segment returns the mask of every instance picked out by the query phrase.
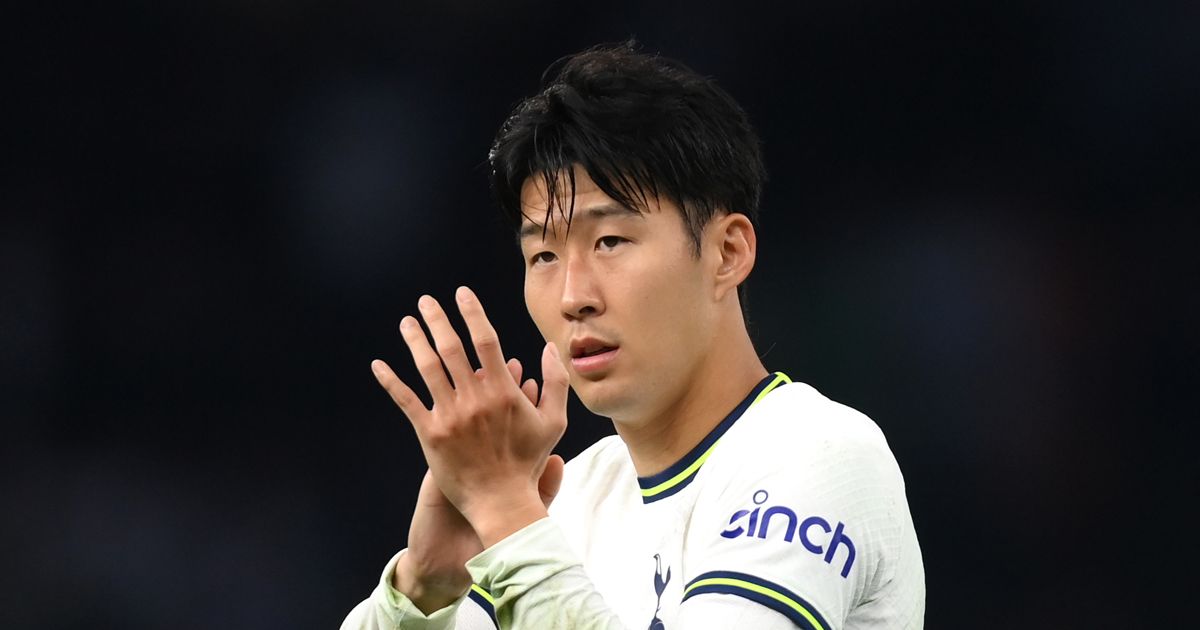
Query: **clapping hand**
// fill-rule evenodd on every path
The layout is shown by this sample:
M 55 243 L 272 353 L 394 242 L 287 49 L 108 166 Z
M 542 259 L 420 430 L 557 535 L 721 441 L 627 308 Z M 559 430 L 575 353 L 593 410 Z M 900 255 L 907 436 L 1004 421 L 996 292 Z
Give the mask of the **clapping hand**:
M 405 316 L 399 328 L 434 403 L 428 410 L 414 392 L 380 359 L 371 364 L 377 379 L 412 423 L 428 463 L 434 484 L 470 525 L 485 548 L 546 515 L 543 475 L 547 470 L 550 452 L 565 430 L 568 375 L 552 342 L 547 344 L 542 355 L 543 386 L 539 400 L 536 383 L 530 379 L 520 386 L 511 366 L 505 362 L 499 340 L 476 295 L 465 287 L 458 288 L 456 299 L 481 367 L 473 370 L 464 346 L 440 304 L 430 296 L 423 296 L 417 305 L 435 343 L 431 346 L 417 319 Z M 561 477 L 561 459 L 554 459 L 555 476 Z

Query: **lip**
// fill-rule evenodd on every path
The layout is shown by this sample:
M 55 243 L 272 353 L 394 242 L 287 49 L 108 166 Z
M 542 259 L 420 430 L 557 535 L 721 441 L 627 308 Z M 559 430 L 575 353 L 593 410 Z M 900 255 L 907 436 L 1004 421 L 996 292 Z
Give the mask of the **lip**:
M 571 339 L 568 344 L 569 357 L 578 357 L 585 352 L 606 347 L 615 348 L 618 344 L 614 343 L 610 343 L 602 339 L 588 335 Z
M 592 374 L 603 371 L 609 368 L 615 359 L 620 350 L 620 347 L 615 347 L 610 350 L 590 356 L 571 358 L 571 364 L 575 371 L 581 375 L 585 375 Z

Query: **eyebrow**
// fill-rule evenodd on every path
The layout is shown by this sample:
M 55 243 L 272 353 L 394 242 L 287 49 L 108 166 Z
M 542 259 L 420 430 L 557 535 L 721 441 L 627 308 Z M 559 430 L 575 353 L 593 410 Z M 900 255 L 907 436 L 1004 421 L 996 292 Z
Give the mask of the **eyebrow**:
M 616 202 L 592 207 L 578 213 L 572 218 L 572 222 L 582 219 L 589 220 L 596 220 L 611 216 L 634 216 L 641 217 L 643 213 Z M 544 230 L 544 225 L 530 221 L 522 223 L 517 241 L 522 242 L 528 239 L 542 234 Z

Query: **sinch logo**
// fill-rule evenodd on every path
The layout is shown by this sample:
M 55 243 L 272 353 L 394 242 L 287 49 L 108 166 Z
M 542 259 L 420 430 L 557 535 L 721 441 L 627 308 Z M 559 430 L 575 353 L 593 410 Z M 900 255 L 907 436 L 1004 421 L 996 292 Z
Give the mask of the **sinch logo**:
M 844 579 L 848 576 L 856 556 L 855 546 L 844 530 L 844 524 L 840 521 L 832 528 L 829 521 L 819 516 L 809 516 L 801 521 L 794 510 L 780 505 L 763 508 L 769 497 L 768 491 L 759 489 L 752 497 L 755 508 L 736 510 L 729 519 L 729 527 L 720 533 L 723 538 L 755 537 L 767 540 L 769 533 L 782 531 L 782 540 L 789 543 L 798 538 L 801 545 L 809 552 L 823 557 L 826 563 L 831 565 L 839 548 L 845 547 L 847 554 L 840 573 Z M 779 523 L 773 530 L 772 523 Z M 813 532 L 819 529 L 821 533 Z

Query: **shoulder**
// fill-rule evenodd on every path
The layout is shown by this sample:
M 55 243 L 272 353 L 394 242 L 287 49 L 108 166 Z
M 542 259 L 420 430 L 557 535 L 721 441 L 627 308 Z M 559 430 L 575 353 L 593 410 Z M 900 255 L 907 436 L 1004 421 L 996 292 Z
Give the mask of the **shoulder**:
M 773 391 L 752 408 L 748 419 L 771 423 L 770 429 L 796 434 L 802 433 L 844 437 L 848 439 L 883 440 L 883 435 L 877 424 L 865 414 L 849 406 L 830 399 L 808 384 L 799 382 L 794 382 L 781 386 Z
M 727 522 L 731 515 L 753 512 L 757 506 L 784 506 L 801 516 L 818 516 L 832 525 L 843 522 L 858 540 L 865 540 L 864 529 L 890 540 L 909 520 L 904 481 L 899 467 L 881 430 L 869 417 L 845 405 L 830 400 L 808 385 L 798 383 L 779 388 L 760 401 L 720 440 L 708 464 L 697 510 L 707 518 Z
M 776 471 L 783 473 L 803 471 L 809 473 L 828 464 L 837 464 L 836 468 L 867 462 L 875 462 L 891 467 L 895 461 L 882 431 L 872 419 L 857 410 L 828 398 L 809 385 L 797 382 L 778 387 L 748 410 L 745 415 L 722 439 L 713 456 L 714 460 L 743 468 L 747 466 L 764 475 Z
M 701 473 L 704 477 L 696 505 L 691 543 L 704 555 L 718 559 L 697 561 L 697 571 L 741 571 L 781 584 L 807 598 L 829 618 L 844 619 L 850 610 L 879 592 L 896 574 L 914 575 L 920 572 L 920 557 L 907 504 L 902 474 L 881 430 L 867 415 L 829 399 L 807 384 L 795 383 L 777 388 L 757 403 L 721 438 Z

